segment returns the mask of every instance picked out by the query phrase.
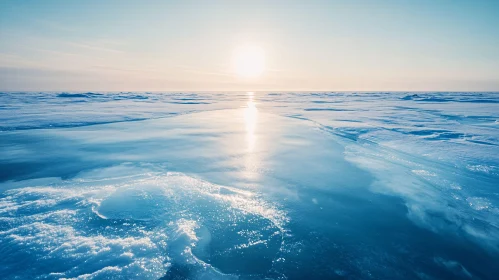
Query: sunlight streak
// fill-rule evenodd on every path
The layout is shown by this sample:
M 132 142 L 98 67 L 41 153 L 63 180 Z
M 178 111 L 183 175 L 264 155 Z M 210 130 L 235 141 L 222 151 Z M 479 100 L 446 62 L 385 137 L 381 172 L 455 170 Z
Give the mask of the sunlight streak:
M 248 99 L 247 106 L 244 110 L 244 117 L 246 128 L 246 139 L 248 146 L 248 151 L 251 152 L 254 150 L 256 139 L 255 135 L 255 131 L 258 114 L 258 110 L 254 101 L 253 100 L 254 96 L 254 92 L 248 92 L 247 95 L 248 95 Z

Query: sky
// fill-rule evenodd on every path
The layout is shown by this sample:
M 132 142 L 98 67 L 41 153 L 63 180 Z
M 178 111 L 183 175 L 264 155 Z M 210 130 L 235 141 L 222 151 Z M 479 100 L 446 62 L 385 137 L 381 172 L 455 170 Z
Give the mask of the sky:
M 287 91 L 499 91 L 499 1 L 424 0 L 348 1 L 293 0 L 279 1 L 226 1 L 180 0 L 176 1 L 80 0 L 69 1 L 43 0 L 1 0 L 0 5 L 0 91 L 243 91 L 264 90 Z M 245 46 L 256 46 L 264 52 L 264 71 L 256 77 L 242 77 L 234 72 L 235 51 Z

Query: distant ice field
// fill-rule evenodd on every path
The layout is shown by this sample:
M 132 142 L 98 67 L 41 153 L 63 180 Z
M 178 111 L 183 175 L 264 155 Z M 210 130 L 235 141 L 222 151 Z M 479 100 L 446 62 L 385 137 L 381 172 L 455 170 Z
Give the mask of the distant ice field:
M 326 92 L 100 93 L 10 93 L 0 93 L 0 279 L 496 279 L 499 270 L 499 93 L 436 93 Z

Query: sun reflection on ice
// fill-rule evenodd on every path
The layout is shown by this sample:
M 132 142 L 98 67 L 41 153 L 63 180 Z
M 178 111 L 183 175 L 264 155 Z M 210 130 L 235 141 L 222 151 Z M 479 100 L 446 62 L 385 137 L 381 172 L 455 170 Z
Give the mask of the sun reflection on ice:
M 243 110 L 244 114 L 245 132 L 246 152 L 244 158 L 245 174 L 246 178 L 252 181 L 258 180 L 262 162 L 261 161 L 261 153 L 262 149 L 261 145 L 264 143 L 259 143 L 259 135 L 258 137 L 259 113 L 254 98 L 255 92 L 247 92 L 247 99 L 248 97 L 247 106 Z

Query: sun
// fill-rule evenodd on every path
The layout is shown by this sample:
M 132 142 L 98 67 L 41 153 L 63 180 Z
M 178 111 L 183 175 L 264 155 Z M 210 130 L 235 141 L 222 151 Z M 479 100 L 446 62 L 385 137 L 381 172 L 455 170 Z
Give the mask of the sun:
M 265 53 L 262 47 L 256 46 L 243 46 L 235 49 L 233 56 L 233 61 L 234 71 L 237 76 L 243 78 L 256 78 L 262 75 L 265 69 Z

